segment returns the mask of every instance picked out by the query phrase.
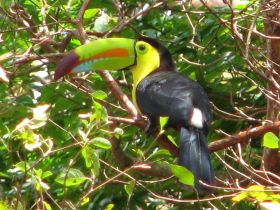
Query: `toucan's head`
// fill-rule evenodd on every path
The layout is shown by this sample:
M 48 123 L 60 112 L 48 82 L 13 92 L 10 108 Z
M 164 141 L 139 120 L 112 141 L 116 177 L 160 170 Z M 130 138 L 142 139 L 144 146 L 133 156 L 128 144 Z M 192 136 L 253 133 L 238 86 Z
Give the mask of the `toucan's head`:
M 137 83 L 147 76 L 149 74 L 153 72 L 162 70 L 173 71 L 176 69 L 170 53 L 165 47 L 156 40 L 142 36 L 136 40 L 123 38 L 115 38 L 99 39 L 81 46 L 77 48 L 64 57 L 59 63 L 55 71 L 54 79 L 57 80 L 67 74 L 74 72 L 84 72 L 94 70 L 117 70 L 128 69 L 132 70 L 134 82 Z

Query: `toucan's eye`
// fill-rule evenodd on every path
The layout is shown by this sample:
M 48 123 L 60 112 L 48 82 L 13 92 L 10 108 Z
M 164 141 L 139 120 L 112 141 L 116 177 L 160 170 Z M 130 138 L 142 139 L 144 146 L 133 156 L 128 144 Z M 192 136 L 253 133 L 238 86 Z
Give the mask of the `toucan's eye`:
M 146 47 L 144 44 L 140 44 L 139 47 L 140 52 L 141 51 L 145 51 Z
M 146 52 L 147 52 L 149 48 L 148 44 L 142 41 L 138 41 L 140 42 L 136 43 L 136 50 L 138 54 L 143 54 L 141 55 L 146 54 Z

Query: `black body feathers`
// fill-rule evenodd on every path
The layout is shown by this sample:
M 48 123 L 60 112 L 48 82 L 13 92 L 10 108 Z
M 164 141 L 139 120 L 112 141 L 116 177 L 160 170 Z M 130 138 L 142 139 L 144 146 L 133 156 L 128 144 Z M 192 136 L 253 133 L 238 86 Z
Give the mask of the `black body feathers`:
M 192 171 L 196 179 L 195 188 L 200 193 L 209 193 L 212 191 L 199 184 L 198 179 L 211 185 L 214 185 L 214 174 L 210 160 L 206 141 L 206 137 L 209 126 L 210 126 L 211 116 L 210 104 L 207 96 L 201 87 L 197 83 L 180 73 L 173 71 L 159 71 L 149 75 L 138 84 L 136 91 L 136 99 L 139 108 L 143 114 L 149 117 L 152 125 L 158 124 L 158 120 L 160 116 L 165 116 L 169 117 L 168 124 L 167 125 L 180 130 L 180 151 L 179 164 Z M 191 119 L 193 115 L 194 108 L 199 109 L 202 115 L 203 127 L 198 129 L 191 124 Z

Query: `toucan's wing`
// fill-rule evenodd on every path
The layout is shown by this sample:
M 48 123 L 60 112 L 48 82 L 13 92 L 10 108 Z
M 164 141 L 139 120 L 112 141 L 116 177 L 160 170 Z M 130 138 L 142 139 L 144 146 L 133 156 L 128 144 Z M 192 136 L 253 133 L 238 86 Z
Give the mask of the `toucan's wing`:
M 195 82 L 189 79 L 184 75 L 177 72 L 172 72 L 164 71 L 162 72 L 157 72 L 152 74 L 139 83 L 136 90 L 136 96 L 137 104 L 142 113 L 148 116 L 153 119 L 159 116 L 169 116 L 169 123 L 177 127 L 179 126 L 190 127 L 189 122 L 195 107 L 201 111 L 203 119 L 203 124 L 205 124 L 206 130 L 209 125 L 211 120 L 211 112 L 208 97 L 200 86 Z

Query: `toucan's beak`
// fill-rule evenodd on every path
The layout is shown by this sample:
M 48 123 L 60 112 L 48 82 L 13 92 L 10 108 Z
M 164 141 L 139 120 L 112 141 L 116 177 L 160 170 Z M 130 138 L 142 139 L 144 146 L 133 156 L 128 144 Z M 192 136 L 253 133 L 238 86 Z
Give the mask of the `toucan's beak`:
M 105 39 L 99 39 L 81 46 L 77 48 L 64 57 L 59 63 L 55 71 L 54 79 L 57 80 L 67 74 L 74 72 L 82 72 L 94 70 L 118 70 L 126 68 L 133 65 L 135 62 L 135 49 L 134 51 L 135 40 L 131 39 L 121 38 L 109 38 Z

